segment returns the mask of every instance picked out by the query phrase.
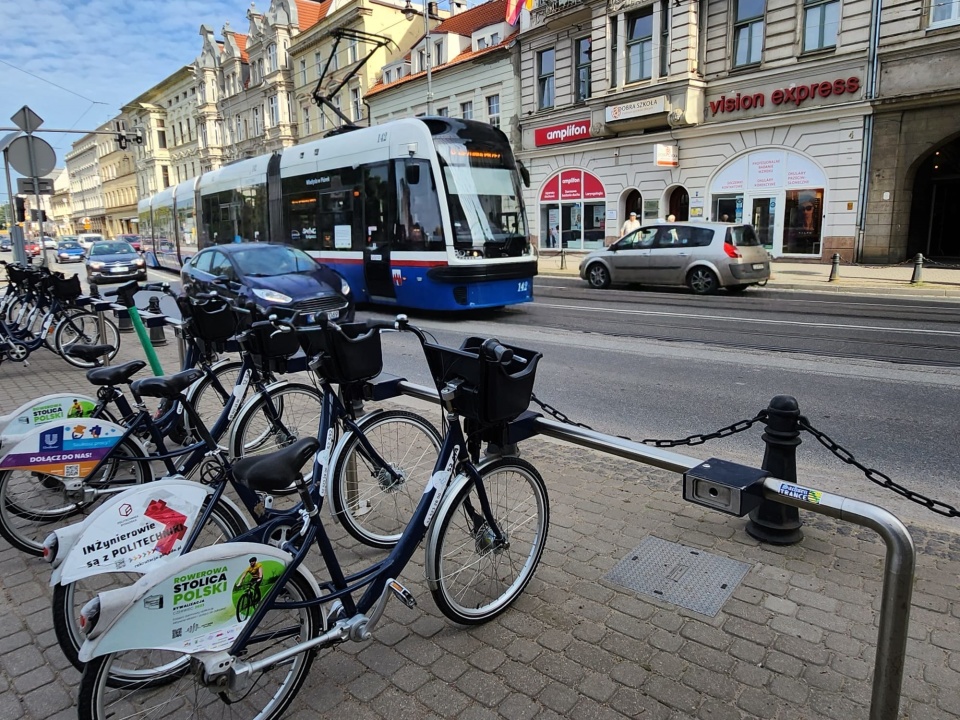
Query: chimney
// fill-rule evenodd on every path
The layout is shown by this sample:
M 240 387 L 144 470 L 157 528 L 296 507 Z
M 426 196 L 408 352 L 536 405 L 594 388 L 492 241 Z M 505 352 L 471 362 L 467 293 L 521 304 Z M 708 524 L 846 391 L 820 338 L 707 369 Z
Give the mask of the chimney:
M 466 0 L 450 0 L 450 17 L 468 10 Z

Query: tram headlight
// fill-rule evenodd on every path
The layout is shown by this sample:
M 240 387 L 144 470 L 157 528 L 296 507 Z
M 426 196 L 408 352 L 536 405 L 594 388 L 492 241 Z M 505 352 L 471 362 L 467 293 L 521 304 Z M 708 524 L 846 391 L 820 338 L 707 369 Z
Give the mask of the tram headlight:
M 284 304 L 292 302 L 292 298 L 284 294 L 274 290 L 255 288 L 251 291 L 258 297 L 272 303 L 279 303 Z
M 344 296 L 350 294 L 351 289 L 347 281 L 341 277 L 341 292 Z

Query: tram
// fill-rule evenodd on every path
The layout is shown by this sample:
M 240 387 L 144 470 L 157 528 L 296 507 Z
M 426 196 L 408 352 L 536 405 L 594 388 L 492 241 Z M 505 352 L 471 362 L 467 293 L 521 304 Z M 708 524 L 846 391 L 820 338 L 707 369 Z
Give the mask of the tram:
M 537 268 L 537 249 L 530 243 L 522 196 L 520 172 L 504 133 L 484 123 L 444 117 L 401 119 L 369 128 L 360 128 L 224 166 L 142 200 L 138 207 L 142 240 L 161 266 L 177 270 L 204 246 L 240 242 L 282 242 L 300 248 L 336 270 L 349 282 L 357 302 L 444 311 L 497 307 L 530 301 Z

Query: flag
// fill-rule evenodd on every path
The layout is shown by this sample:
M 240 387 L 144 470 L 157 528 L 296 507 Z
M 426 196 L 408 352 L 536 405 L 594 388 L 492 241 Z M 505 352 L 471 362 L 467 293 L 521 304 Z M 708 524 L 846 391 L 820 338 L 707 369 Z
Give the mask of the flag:
M 523 0 L 507 0 L 506 5 L 506 10 L 505 21 L 511 25 L 516 25 L 518 21 L 521 10 L 523 6 Z

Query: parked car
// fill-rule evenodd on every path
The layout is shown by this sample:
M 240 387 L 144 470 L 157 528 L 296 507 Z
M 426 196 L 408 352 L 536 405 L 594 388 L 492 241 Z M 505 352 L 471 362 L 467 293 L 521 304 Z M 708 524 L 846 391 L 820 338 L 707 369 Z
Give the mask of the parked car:
M 580 264 L 580 276 L 593 288 L 604 288 L 613 283 L 632 283 L 669 286 L 686 286 L 695 294 L 712 294 L 722 287 L 732 293 L 742 292 L 750 286 L 766 281 L 770 274 L 770 256 L 761 244 L 752 226 L 743 224 L 696 222 L 675 222 L 643 226 L 607 248 L 590 252 Z
M 130 243 L 135 250 L 139 252 L 142 250 L 140 236 L 132 234 L 120 234 L 115 239 L 119 241 L 124 241 Z
M 31 257 L 36 257 L 40 255 L 41 251 L 41 247 L 36 241 L 32 240 L 26 240 L 24 246 L 26 254 Z
M 0 237 L 0 251 L 5 252 L 12 252 L 12 242 L 11 238 L 7 236 L 2 236 L 4 237 Z
M 81 245 L 76 240 L 60 241 L 56 248 L 56 259 L 58 263 L 77 262 L 82 262 L 85 256 L 85 252 Z
M 318 312 L 326 312 L 328 316 L 341 322 L 353 321 L 355 312 L 353 296 L 348 283 L 336 272 L 298 249 L 286 245 L 258 243 L 241 243 L 210 247 L 202 250 L 183 266 L 181 273 L 184 288 L 188 293 L 216 291 L 223 296 L 233 299 L 241 298 L 251 301 L 261 308 L 288 317 L 295 311 L 301 312 L 298 322 L 312 323 Z
M 93 284 L 131 280 L 131 279 L 144 280 L 148 277 L 144 261 L 129 243 L 117 241 L 103 241 L 93 243 L 87 255 L 86 266 L 88 282 Z
M 96 233 L 82 233 L 78 235 L 77 240 L 85 250 L 89 250 L 94 243 L 104 241 L 104 237 L 100 234 Z

